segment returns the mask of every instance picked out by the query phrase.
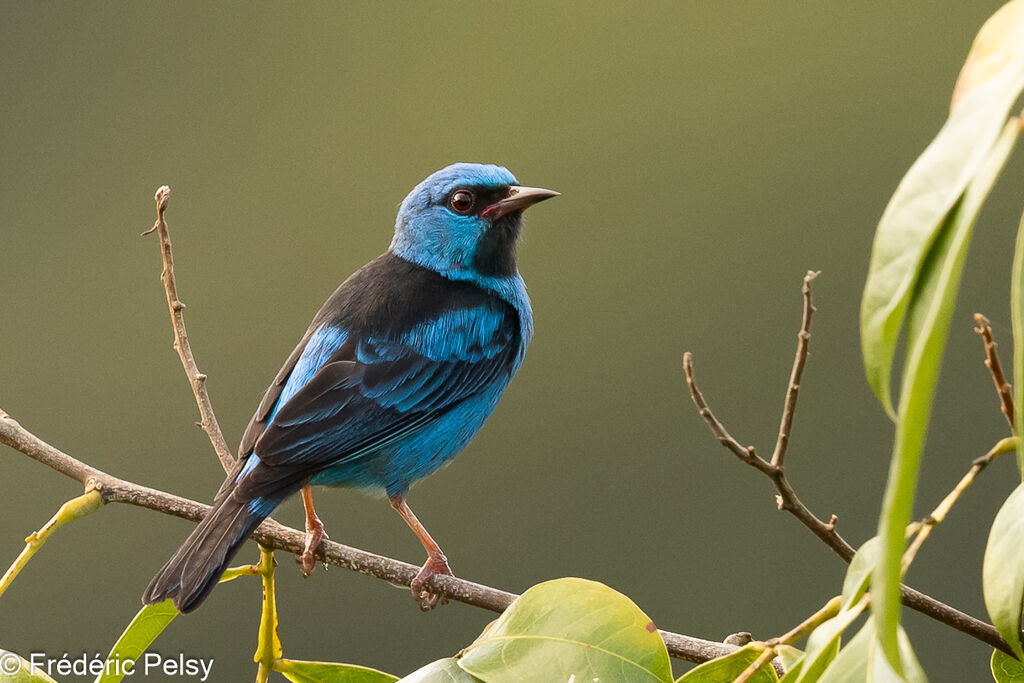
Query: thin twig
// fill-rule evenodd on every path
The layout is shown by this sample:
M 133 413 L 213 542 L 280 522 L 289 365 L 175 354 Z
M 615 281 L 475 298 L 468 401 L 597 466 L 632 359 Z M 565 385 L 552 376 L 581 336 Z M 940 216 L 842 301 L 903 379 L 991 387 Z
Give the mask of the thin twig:
M 974 319 L 978 326 L 974 331 L 983 337 L 986 358 L 984 364 L 989 369 L 1000 400 L 1001 410 L 1008 422 L 1012 432 L 1016 434 L 1014 403 L 1012 387 L 1003 373 L 997 352 L 997 345 L 994 341 L 990 322 L 982 313 L 975 313 Z
M 802 373 L 809 353 L 810 329 L 811 321 L 815 308 L 812 302 L 810 283 L 819 275 L 821 271 L 808 271 L 803 280 L 802 291 L 804 303 L 801 328 L 798 334 L 798 345 L 788 386 L 776 444 L 771 460 L 772 465 L 780 468 L 784 466 L 784 461 L 788 446 L 800 385 Z
M 230 449 L 222 433 L 214 413 L 206 386 L 207 376 L 199 371 L 190 347 L 182 313 L 185 306 L 178 297 L 174 269 L 172 248 L 164 215 L 168 204 L 170 190 L 168 186 L 162 186 L 156 191 L 157 219 L 153 227 L 141 234 L 145 236 L 155 231 L 159 234 L 163 265 L 161 280 L 164 286 L 175 338 L 174 347 L 178 354 L 193 391 L 201 417 L 200 425 L 208 436 L 225 472 L 229 472 L 234 460 Z
M 788 511 L 847 563 L 852 560 L 856 550 L 835 530 L 837 516 L 831 515 L 829 522 L 822 521 L 801 502 L 786 476 L 784 468 L 760 457 L 753 446 L 745 446 L 732 437 L 708 406 L 694 378 L 691 352 L 685 352 L 683 359 L 684 372 L 693 402 L 717 440 L 744 462 L 760 471 L 772 481 L 777 491 L 776 501 L 779 509 Z M 901 585 L 901 600 L 904 605 L 1009 654 L 1009 647 L 993 626 L 905 585 Z M 810 280 L 805 277 L 804 286 L 805 312 L 801 332 L 809 328 L 809 315 L 813 309 L 808 310 Z M 799 346 L 795 363 L 802 363 Z M 799 381 L 799 374 L 794 366 L 793 376 Z M 789 393 L 787 392 L 787 409 L 789 406 Z M 800 345 L 805 343 L 801 334 Z M 781 424 L 787 425 L 785 416 Z
M 999 455 L 1016 450 L 1018 441 L 1017 437 L 1006 437 L 999 442 L 984 455 L 974 460 L 971 467 L 952 490 L 927 517 L 920 522 L 915 537 L 905 552 L 902 561 L 902 570 L 904 574 L 913 561 L 917 553 L 936 525 L 942 522 L 948 514 L 962 493 L 971 485 L 978 474 L 982 471 Z
M 763 667 L 776 656 L 778 647 L 782 645 L 791 645 L 807 635 L 824 622 L 838 614 L 842 603 L 842 596 L 836 596 L 830 600 L 819 610 L 782 636 L 765 641 L 763 650 L 755 661 L 750 664 L 732 683 L 747 683 Z
M 756 449 L 752 446 L 744 446 L 734 439 L 711 411 L 695 381 L 692 364 L 692 353 L 686 352 L 683 359 L 684 371 L 693 402 L 717 439 L 744 462 L 760 471 L 772 480 L 778 492 L 777 501 L 779 509 L 787 510 L 799 519 L 802 523 L 846 561 L 850 562 L 856 550 L 846 542 L 835 529 L 836 518 L 834 514 L 827 523 L 818 518 L 800 501 L 786 476 L 784 468 L 773 465 L 756 454 Z
M 105 503 L 126 503 L 196 522 L 209 512 L 210 507 L 192 500 L 124 480 L 87 465 L 42 440 L 24 428 L 4 411 L 0 409 L 0 442 L 84 485 L 86 489 L 99 491 Z M 421 568 L 413 565 L 324 539 L 317 552 L 318 559 L 333 565 L 378 578 L 392 584 L 408 587 Z M 450 599 L 499 613 L 503 611 L 517 598 L 516 594 L 447 575 L 437 574 L 428 581 L 426 587 L 430 592 L 442 594 Z M 659 631 L 671 656 L 698 663 L 730 654 L 738 647 L 666 631 Z M 304 551 L 305 532 L 288 527 L 268 518 L 254 531 L 253 538 L 264 547 L 299 555 Z

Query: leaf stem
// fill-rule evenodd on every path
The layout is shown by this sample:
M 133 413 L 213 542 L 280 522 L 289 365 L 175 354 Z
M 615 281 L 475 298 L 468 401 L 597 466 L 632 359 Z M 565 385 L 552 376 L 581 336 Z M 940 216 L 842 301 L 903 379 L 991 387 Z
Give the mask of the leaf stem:
M 905 574 L 919 550 L 930 534 L 934 527 L 944 520 L 960 496 L 973 482 L 979 473 L 983 470 L 999 455 L 1010 452 L 1014 452 L 1017 448 L 1019 440 L 1016 436 L 1004 438 L 997 443 L 984 455 L 974 460 L 970 469 L 961 479 L 952 490 L 927 517 L 917 524 L 916 534 L 903 556 L 902 561 L 901 572 Z
M 254 565 L 246 565 L 230 568 L 224 571 L 218 582 L 223 583 L 233 580 L 241 576 L 254 576 L 261 575 L 261 568 L 259 564 Z
M 835 596 L 826 603 L 823 607 L 792 629 L 783 635 L 764 642 L 764 649 L 755 661 L 750 664 L 734 681 L 734 683 L 747 683 L 761 668 L 765 666 L 776 656 L 780 645 L 790 645 L 804 637 L 827 620 L 833 618 L 839 613 L 842 603 L 842 596 Z
M 25 540 L 26 546 L 0 580 L 0 596 L 4 593 L 27 563 L 55 531 L 68 522 L 81 518 L 99 509 L 104 503 L 103 497 L 97 488 L 87 487 L 86 493 L 64 503 L 53 517 L 39 530 L 29 535 Z
M 282 648 L 278 633 L 278 618 L 276 606 L 274 571 L 276 565 L 273 550 L 260 545 L 260 551 L 261 555 L 257 570 L 262 579 L 263 588 L 262 611 L 258 635 L 258 646 L 253 658 L 258 665 L 256 683 L 266 683 L 274 667 L 274 663 L 282 657 Z

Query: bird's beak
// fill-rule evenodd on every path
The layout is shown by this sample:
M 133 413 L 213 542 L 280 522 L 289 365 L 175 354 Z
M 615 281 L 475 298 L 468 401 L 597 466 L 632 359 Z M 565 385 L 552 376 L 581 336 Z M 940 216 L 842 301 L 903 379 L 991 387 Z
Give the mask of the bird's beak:
M 553 197 L 559 196 L 559 192 L 543 188 L 511 186 L 507 197 L 487 207 L 480 215 L 497 219 L 509 214 L 522 211 L 534 204 Z

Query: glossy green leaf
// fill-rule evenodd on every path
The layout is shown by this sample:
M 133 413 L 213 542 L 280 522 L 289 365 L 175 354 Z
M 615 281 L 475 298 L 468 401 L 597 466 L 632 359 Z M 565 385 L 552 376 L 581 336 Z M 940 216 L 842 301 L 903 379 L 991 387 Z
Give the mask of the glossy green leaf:
M 53 679 L 41 670 L 33 668 L 30 663 L 15 653 L 0 649 L 0 680 L 4 683 L 56 683 Z
M 678 679 L 677 683 L 730 683 L 742 673 L 749 666 L 755 662 L 762 651 L 751 645 L 747 646 L 726 656 L 705 662 L 688 672 Z M 760 668 L 749 680 L 753 683 L 774 683 L 779 680 L 772 665 L 768 663 Z
M 817 681 L 839 652 L 840 640 L 843 633 L 857 618 L 865 609 L 867 603 L 858 603 L 851 607 L 842 609 L 839 614 L 819 625 L 810 635 L 807 640 L 803 662 L 800 668 L 799 675 L 795 679 L 795 683 L 811 683 Z
M 429 664 L 402 678 L 398 683 L 483 683 L 479 679 L 462 670 L 454 658 L 445 658 Z
M 976 175 L 940 230 L 924 261 L 914 294 L 908 324 L 907 358 L 902 380 L 895 443 L 879 526 L 882 545 L 873 574 L 872 609 L 876 617 L 879 639 L 891 663 L 897 665 L 897 629 L 899 622 L 899 588 L 906 527 L 910 520 L 914 496 L 942 354 L 974 223 L 983 203 L 1006 161 L 1020 131 L 1017 120 L 1007 124 Z
M 283 674 L 285 678 L 296 683 L 393 683 L 398 680 L 397 677 L 370 668 L 353 665 L 335 663 L 282 659 L 275 662 L 273 669 Z
M 991 658 L 990 665 L 994 681 L 998 683 L 1024 683 L 1024 663 L 1017 659 L 999 650 L 994 650 Z
M 489 683 L 515 682 L 533 680 L 568 681 L 572 676 L 577 681 L 591 681 L 596 678 L 602 681 L 637 682 L 672 681 L 671 668 L 666 648 L 652 621 L 627 597 L 600 583 L 577 578 L 564 578 L 538 584 L 525 592 L 467 649 L 458 661 L 461 668 Z
M 1024 482 L 1011 493 L 998 512 L 991 528 L 984 556 L 983 571 L 983 589 L 986 608 L 994 625 L 1019 658 L 1024 658 L 1020 635 L 1021 614 L 1024 597 Z
M 865 368 L 870 385 L 890 416 L 895 419 L 890 388 L 891 373 L 897 339 L 927 255 L 948 215 L 985 161 L 1012 106 L 1024 85 L 1024 40 L 1019 39 L 1023 30 L 1019 12 L 999 11 L 982 29 L 978 36 L 995 36 L 974 49 L 970 58 L 984 61 L 990 68 L 970 72 L 960 83 L 957 102 L 944 126 L 903 178 L 882 215 L 876 233 L 861 308 L 861 340 Z M 1024 0 L 1013 0 L 1015 6 Z
M 170 599 L 160 603 L 144 606 L 136 615 L 116 642 L 107 657 L 107 662 L 116 662 L 135 661 L 142 655 L 157 637 L 179 613 Z M 124 666 L 113 666 L 96 678 L 95 683 L 116 683 L 124 677 Z

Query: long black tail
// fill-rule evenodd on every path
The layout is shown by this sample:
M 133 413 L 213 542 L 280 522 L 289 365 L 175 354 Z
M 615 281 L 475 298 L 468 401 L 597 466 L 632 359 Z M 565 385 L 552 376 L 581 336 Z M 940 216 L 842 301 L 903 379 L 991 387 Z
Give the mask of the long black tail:
M 238 489 L 219 497 L 210 513 L 204 518 L 151 581 L 143 595 L 143 603 L 154 604 L 171 597 L 179 612 L 186 613 L 195 610 L 209 594 L 232 559 L 253 531 L 277 506 L 282 500 L 299 488 L 288 487 L 285 491 L 275 492 L 273 496 L 262 496 L 246 500 Z

